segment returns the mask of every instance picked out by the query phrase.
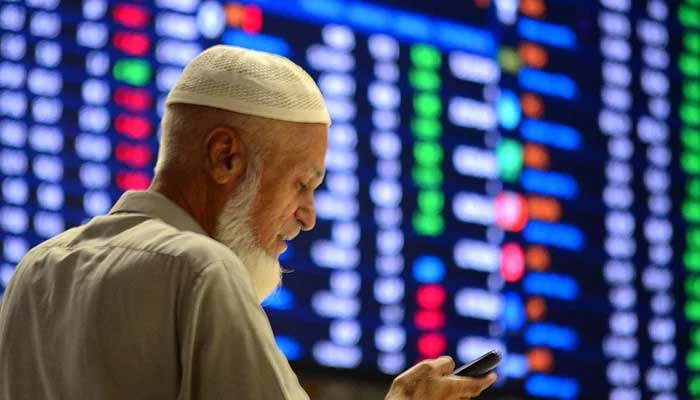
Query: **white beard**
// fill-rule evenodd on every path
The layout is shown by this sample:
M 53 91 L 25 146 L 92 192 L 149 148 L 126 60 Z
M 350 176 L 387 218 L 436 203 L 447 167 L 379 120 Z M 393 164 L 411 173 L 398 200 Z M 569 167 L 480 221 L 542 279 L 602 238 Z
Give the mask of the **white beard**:
M 259 188 L 261 173 L 261 168 L 258 163 L 253 163 L 246 174 L 243 182 L 237 191 L 227 202 L 218 220 L 214 235 L 214 239 L 222 243 L 228 247 L 235 253 L 245 266 L 250 276 L 254 291 L 259 301 L 263 300 L 280 285 L 282 269 L 278 260 L 269 254 L 256 243 L 250 224 L 250 215 L 255 198 Z

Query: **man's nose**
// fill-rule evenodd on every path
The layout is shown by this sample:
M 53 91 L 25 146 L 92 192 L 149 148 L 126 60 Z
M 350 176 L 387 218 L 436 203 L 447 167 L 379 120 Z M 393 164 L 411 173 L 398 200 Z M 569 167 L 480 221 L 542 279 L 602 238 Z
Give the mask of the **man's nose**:
M 308 231 L 312 230 L 315 226 L 316 220 L 315 209 L 314 211 L 313 201 L 307 205 L 299 208 L 296 212 L 296 218 L 300 225 L 303 231 Z

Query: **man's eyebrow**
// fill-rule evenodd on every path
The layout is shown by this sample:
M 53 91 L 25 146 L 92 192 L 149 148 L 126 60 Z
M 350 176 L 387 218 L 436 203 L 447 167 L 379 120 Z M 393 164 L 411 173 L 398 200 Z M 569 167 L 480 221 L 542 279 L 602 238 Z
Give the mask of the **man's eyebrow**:
M 317 183 L 313 186 L 316 187 L 320 186 L 324 179 L 324 175 L 326 174 L 317 168 L 312 166 L 312 167 L 308 168 L 314 173 L 316 180 L 317 178 Z
M 319 180 L 323 180 L 325 174 L 322 171 L 315 167 L 310 167 L 310 168 Z

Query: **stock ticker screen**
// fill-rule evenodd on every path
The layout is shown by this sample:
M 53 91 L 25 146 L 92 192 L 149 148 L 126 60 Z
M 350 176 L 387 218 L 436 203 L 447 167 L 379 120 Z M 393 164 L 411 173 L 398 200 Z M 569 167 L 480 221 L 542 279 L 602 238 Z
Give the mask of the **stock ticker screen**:
M 280 348 L 296 368 L 319 368 L 330 373 L 393 376 L 422 359 L 448 354 L 461 364 L 493 348 L 505 355 L 493 393 L 499 398 L 653 400 L 700 399 L 700 1 L 628 0 L 478 0 L 425 3 L 322 0 L 264 0 L 233 2 L 189 0 L 25 0 L 0 3 L 0 292 L 8 283 L 17 264 L 30 247 L 107 211 L 124 190 L 145 189 L 153 175 L 164 99 L 187 63 L 201 51 L 220 42 L 288 56 L 317 79 L 331 116 L 326 178 L 316 195 L 317 228 L 292 242 L 280 259 L 293 273 L 284 276 L 284 286 L 264 302 Z

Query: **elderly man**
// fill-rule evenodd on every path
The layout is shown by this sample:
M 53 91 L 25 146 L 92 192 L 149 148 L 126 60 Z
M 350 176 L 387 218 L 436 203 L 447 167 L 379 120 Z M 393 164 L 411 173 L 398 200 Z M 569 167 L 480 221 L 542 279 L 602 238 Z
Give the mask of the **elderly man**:
M 308 398 L 275 342 L 267 317 L 258 303 L 280 283 L 279 255 L 301 230 L 311 230 L 315 223 L 313 193 L 323 180 L 329 118 L 320 92 L 310 76 L 286 58 L 229 46 L 213 46 L 190 63 L 167 98 L 155 177 L 148 191 L 124 193 L 108 215 L 97 217 L 32 249 L 21 262 L 6 291 L 0 310 L 0 399 L 303 399 Z M 387 399 L 460 399 L 476 396 L 493 382 L 495 375 L 475 379 L 446 376 L 455 367 L 449 356 L 422 362 L 395 378 Z

